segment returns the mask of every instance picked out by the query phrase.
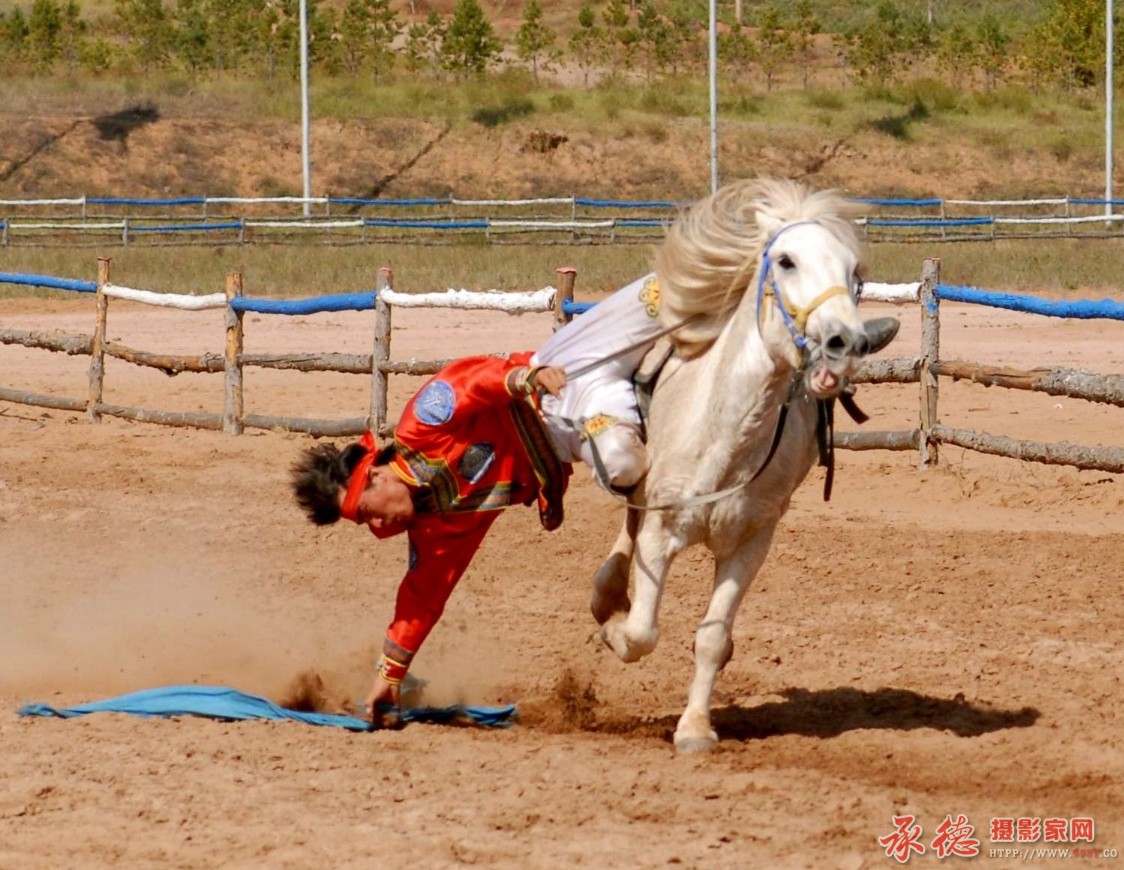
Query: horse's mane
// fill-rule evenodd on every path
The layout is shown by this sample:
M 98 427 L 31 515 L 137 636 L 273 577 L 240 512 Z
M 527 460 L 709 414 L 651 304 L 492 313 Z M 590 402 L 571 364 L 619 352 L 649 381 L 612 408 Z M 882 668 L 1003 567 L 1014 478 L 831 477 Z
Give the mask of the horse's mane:
M 861 246 L 853 219 L 858 208 L 833 190 L 818 191 L 802 183 L 784 179 L 760 178 L 731 183 L 690 207 L 678 217 L 655 254 L 655 269 L 660 285 L 660 320 L 668 328 L 694 315 L 702 315 L 671 335 L 679 353 L 690 356 L 701 352 L 715 340 L 756 276 L 759 254 L 766 240 L 762 238 L 757 217 L 761 213 L 783 223 L 799 220 L 815 220 L 830 230 L 839 240 L 861 254 Z

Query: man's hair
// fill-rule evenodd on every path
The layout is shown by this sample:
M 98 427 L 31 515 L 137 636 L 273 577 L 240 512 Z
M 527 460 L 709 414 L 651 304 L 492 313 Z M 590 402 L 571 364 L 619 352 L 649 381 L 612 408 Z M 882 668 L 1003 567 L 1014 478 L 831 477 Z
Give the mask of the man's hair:
M 367 451 L 360 443 L 354 442 L 341 449 L 332 444 L 322 444 L 305 450 L 290 469 L 290 480 L 296 502 L 306 513 L 310 521 L 317 525 L 329 525 L 340 520 L 339 488 L 347 488 L 352 472 Z M 375 459 L 374 465 L 387 464 L 396 453 L 393 443 L 381 449 Z

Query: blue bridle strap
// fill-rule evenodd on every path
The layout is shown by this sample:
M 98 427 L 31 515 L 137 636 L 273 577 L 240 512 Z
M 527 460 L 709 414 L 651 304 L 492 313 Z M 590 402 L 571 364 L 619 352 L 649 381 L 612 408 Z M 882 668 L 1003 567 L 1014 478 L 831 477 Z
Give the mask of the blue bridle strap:
M 778 309 L 787 328 L 795 344 L 802 352 L 806 350 L 808 341 L 802 330 L 797 326 L 790 313 L 773 274 L 773 262 L 771 256 L 771 249 L 781 235 L 788 230 L 798 226 L 820 223 L 814 220 L 800 220 L 782 226 L 770 239 L 766 245 L 762 254 L 757 287 L 757 323 L 759 334 L 761 330 L 761 316 L 766 290 L 766 279 L 768 281 Z

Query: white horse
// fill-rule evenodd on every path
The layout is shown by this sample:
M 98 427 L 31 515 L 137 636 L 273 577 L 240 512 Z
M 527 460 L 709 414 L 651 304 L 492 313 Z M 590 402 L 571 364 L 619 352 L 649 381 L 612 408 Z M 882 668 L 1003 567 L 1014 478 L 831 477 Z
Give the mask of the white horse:
M 854 210 L 837 194 L 786 181 L 760 180 L 731 184 L 698 203 L 678 219 L 655 256 L 662 320 L 669 326 L 690 320 L 672 335 L 677 351 L 661 374 L 651 401 L 648 441 L 650 471 L 633 494 L 622 532 L 595 578 L 591 607 L 605 642 L 624 662 L 633 662 L 653 651 L 659 636 L 657 616 L 665 578 L 674 557 L 687 546 L 703 542 L 715 555 L 716 567 L 712 597 L 695 637 L 695 674 L 674 737 L 678 752 L 709 750 L 718 740 L 710 721 L 710 701 L 717 674 L 732 656 L 732 626 L 746 590 L 765 560 L 776 526 L 817 456 L 817 400 L 838 396 L 861 356 L 890 342 L 898 321 L 887 318 L 864 325 L 856 308 L 863 252 L 851 216 Z M 628 595 L 629 566 L 635 564 L 632 601 Z

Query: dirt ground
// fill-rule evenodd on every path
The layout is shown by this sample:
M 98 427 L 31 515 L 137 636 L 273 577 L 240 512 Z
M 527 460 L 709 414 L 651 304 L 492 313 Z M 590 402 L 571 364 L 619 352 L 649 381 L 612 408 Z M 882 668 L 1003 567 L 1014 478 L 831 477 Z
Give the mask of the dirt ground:
M 856 868 L 893 866 L 878 840 L 894 831 L 893 816 L 913 815 L 928 845 L 946 817 L 966 816 L 982 848 L 974 866 L 1063 866 L 1062 860 L 995 858 L 992 849 L 1055 844 L 992 842 L 992 819 L 1093 819 L 1095 842 L 1056 845 L 1124 851 L 1124 595 L 1124 476 L 1026 464 L 945 448 L 938 469 L 919 472 L 914 453 L 840 452 L 832 502 L 822 502 L 820 469 L 800 489 L 736 624 L 735 653 L 715 693 L 720 747 L 703 756 L 677 757 L 669 740 L 691 675 L 691 643 L 709 590 L 710 558 L 691 550 L 677 562 L 662 610 L 662 643 L 648 659 L 627 667 L 599 644 L 588 608 L 589 581 L 617 530 L 622 510 L 578 471 L 560 531 L 543 533 L 532 510 L 515 509 L 499 521 L 414 666 L 433 703 L 517 703 L 521 721 L 507 731 L 413 724 L 398 732 L 357 733 L 285 723 L 151 720 L 104 714 L 68 721 L 16 717 L 24 702 L 65 705 L 173 683 L 225 684 L 285 701 L 300 676 L 318 673 L 332 698 L 363 691 L 405 563 L 404 541 L 378 542 L 357 528 L 316 529 L 305 522 L 287 492 L 287 467 L 311 438 L 261 430 L 237 437 L 108 419 L 93 426 L 78 414 L 0 403 L 0 867 L 520 867 Z M 1101 372 L 1124 372 L 1124 324 L 1049 320 L 945 304 L 943 356 L 1013 365 L 1068 365 Z M 1039 440 L 1121 445 L 1121 410 L 1024 393 L 942 382 L 943 422 Z M 397 312 L 393 356 L 426 358 L 535 346 L 547 336 L 549 317 Z M 251 370 L 246 375 L 246 412 L 353 418 L 366 412 L 367 379 Z M 222 350 L 222 312 L 162 312 L 113 302 L 109 336 L 138 348 L 195 354 Z M 373 318 L 368 314 L 325 314 L 297 319 L 247 315 L 247 350 L 368 350 Z M 221 410 L 222 378 L 187 374 L 172 378 L 109 360 L 105 401 L 174 410 Z M 0 384 L 26 390 L 85 396 L 87 358 L 2 346 Z M 7 327 L 89 333 L 93 300 L 70 303 L 3 302 L 0 323 Z M 916 386 L 863 387 L 858 397 L 874 428 L 909 428 L 917 418 Z M 920 341 L 917 308 L 903 308 L 903 334 L 887 355 L 914 356 Z M 928 847 L 913 865 L 959 864 Z M 401 376 L 393 381 L 395 408 L 418 382 Z

